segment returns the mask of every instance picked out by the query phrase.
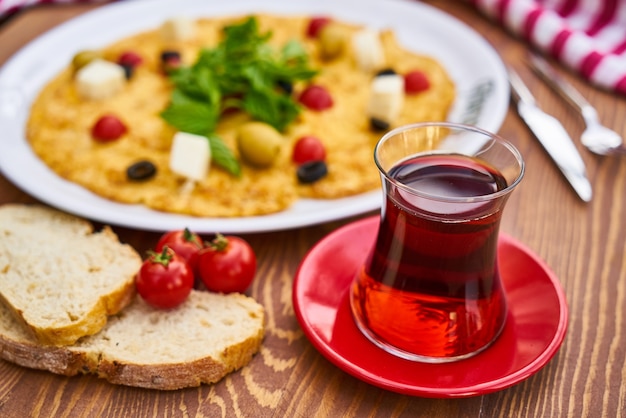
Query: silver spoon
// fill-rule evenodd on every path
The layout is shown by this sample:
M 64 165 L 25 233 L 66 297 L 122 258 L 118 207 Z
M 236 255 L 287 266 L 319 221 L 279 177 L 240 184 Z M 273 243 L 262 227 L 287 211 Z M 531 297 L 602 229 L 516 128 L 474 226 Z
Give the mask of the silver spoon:
M 626 155 L 626 149 L 623 145 L 623 139 L 618 133 L 602 125 L 599 120 L 597 110 L 582 96 L 583 95 L 564 79 L 558 75 L 544 59 L 535 54 L 530 54 L 530 64 L 546 83 L 552 87 L 573 106 L 579 111 L 585 123 L 586 127 L 581 136 L 581 143 L 592 152 L 600 155 L 619 154 Z

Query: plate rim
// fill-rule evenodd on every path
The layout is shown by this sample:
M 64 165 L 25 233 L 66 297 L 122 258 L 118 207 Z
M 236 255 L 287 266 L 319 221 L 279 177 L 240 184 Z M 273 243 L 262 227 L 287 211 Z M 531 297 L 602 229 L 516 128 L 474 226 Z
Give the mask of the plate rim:
M 39 72 L 33 69 L 42 60 L 33 58 L 42 47 L 62 40 L 91 25 L 110 20 L 128 12 L 141 13 L 148 7 L 154 10 L 164 6 L 174 8 L 168 0 L 135 0 L 131 2 L 116 2 L 107 4 L 68 20 L 52 28 L 25 45 L 8 59 L 0 69 L 0 89 L 10 94 L 9 100 L 19 99 L 18 115 L 9 115 L 1 109 L 7 104 L 7 94 L 0 94 L 0 122 L 7 127 L 8 150 L 0 156 L 0 170 L 7 179 L 30 195 L 52 206 L 100 222 L 143 230 L 161 231 L 189 227 L 199 232 L 250 233 L 274 231 L 314 225 L 362 214 L 379 208 L 381 203 L 380 193 L 371 192 L 339 199 L 301 199 L 289 209 L 273 214 L 238 218 L 200 217 L 162 212 L 139 205 L 110 201 L 59 177 L 34 155 L 27 144 L 23 134 L 29 106 L 40 89 L 60 69 L 56 68 Z M 223 15 L 222 10 L 237 10 L 241 13 L 284 10 L 284 14 L 307 13 L 337 14 L 346 19 L 348 8 L 358 5 L 351 20 L 360 21 L 365 16 L 372 21 L 376 20 L 368 10 L 369 6 L 391 10 L 390 15 L 380 19 L 381 25 L 388 21 L 392 24 L 401 18 L 399 11 L 405 11 L 412 17 L 418 16 L 445 23 L 451 32 L 464 34 L 472 48 L 479 46 L 474 52 L 489 62 L 489 72 L 496 86 L 491 100 L 494 104 L 488 117 L 481 113 L 483 128 L 497 132 L 505 119 L 510 95 L 504 64 L 498 53 L 486 39 L 463 21 L 433 6 L 411 0 L 349 0 L 337 3 L 332 0 L 304 0 L 293 2 L 286 0 L 267 0 L 261 4 L 253 0 L 233 0 L 216 5 L 199 3 L 193 0 L 183 0 L 175 4 L 182 10 L 191 10 L 204 16 Z M 153 26 L 162 20 L 160 12 L 149 19 L 118 30 L 127 34 L 136 32 L 135 27 L 143 28 Z M 32 77 L 38 87 L 29 93 L 24 86 Z M 17 167 L 16 155 L 30 165 L 28 170 Z M 35 169 L 39 178 L 47 178 L 46 183 L 31 178 L 29 169 Z M 104 35 L 100 35 L 91 43 L 110 42 Z M 458 69 L 445 67 L 449 73 L 458 73 Z M 458 119 L 464 116 L 459 111 L 452 109 Z M 123 35 L 116 34 L 110 38 L 117 39 Z M 59 197 L 56 192 L 62 192 L 65 196 Z
M 547 342 L 546 347 L 534 358 L 522 367 L 501 377 L 461 387 L 450 388 L 421 386 L 395 382 L 382 376 L 364 375 L 357 368 L 363 369 L 338 352 L 316 332 L 315 327 L 304 313 L 307 310 L 302 307 L 299 292 L 303 289 L 299 285 L 302 280 L 301 275 L 306 265 L 317 252 L 321 252 L 326 244 L 344 235 L 348 235 L 353 231 L 368 227 L 376 227 L 380 216 L 376 215 L 356 220 L 332 231 L 321 239 L 306 253 L 298 267 L 293 281 L 292 301 L 297 320 L 307 338 L 318 352 L 338 368 L 356 378 L 379 388 L 406 395 L 433 398 L 462 398 L 483 395 L 506 389 L 522 382 L 541 370 L 558 352 L 565 338 L 569 322 L 569 310 L 565 294 L 556 275 L 544 261 L 526 245 L 504 232 L 500 232 L 499 244 L 509 245 L 532 259 L 544 273 L 558 302 L 559 319 L 555 320 L 555 332 Z M 441 367 L 452 368 L 455 363 L 439 364 L 423 364 L 419 367 L 436 369 Z M 347 303 L 347 284 L 342 289 L 341 305 L 336 307 L 338 313 L 341 306 Z M 376 347 L 382 357 L 394 357 Z M 363 336 L 362 343 L 374 345 Z M 353 328 L 360 333 L 354 322 Z M 489 348 L 481 354 L 488 354 Z M 480 357 L 476 356 L 473 361 L 477 361 Z

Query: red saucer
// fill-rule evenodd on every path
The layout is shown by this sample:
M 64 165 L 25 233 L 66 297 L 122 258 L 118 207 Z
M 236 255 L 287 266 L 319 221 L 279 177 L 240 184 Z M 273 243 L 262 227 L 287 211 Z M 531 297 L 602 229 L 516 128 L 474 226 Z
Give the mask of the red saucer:
M 349 306 L 348 288 L 358 267 L 365 259 L 375 240 L 379 217 L 373 216 L 347 225 L 329 234 L 315 245 L 304 258 L 296 274 L 293 291 L 293 303 L 298 320 L 307 337 L 320 353 L 338 367 L 359 379 L 384 389 L 408 395 L 442 398 L 466 397 L 480 395 L 504 389 L 521 382 L 540 370 L 556 354 L 565 336 L 568 322 L 568 310 L 565 296 L 556 276 L 540 258 L 511 237 L 501 234 L 499 242 L 499 265 L 508 300 L 509 312 L 505 328 L 499 338 L 485 351 L 469 359 L 447 364 L 429 364 L 409 361 L 394 356 L 377 347 L 362 335 L 354 323 Z

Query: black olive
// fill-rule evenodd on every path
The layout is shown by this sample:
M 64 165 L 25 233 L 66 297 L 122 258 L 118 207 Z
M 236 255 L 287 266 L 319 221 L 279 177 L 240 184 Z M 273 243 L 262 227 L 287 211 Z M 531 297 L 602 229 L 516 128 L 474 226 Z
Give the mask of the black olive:
M 127 176 L 129 180 L 136 181 L 143 181 L 149 179 L 155 175 L 157 170 L 155 165 L 151 162 L 146 160 L 141 160 L 128 167 L 127 172 Z
M 278 80 L 277 84 L 287 95 L 291 95 L 293 91 L 293 84 L 287 81 Z
M 391 75 L 395 75 L 397 74 L 396 71 L 391 68 L 387 68 L 379 71 L 375 74 L 376 78 L 378 76 Z
M 390 126 L 389 122 L 386 121 L 379 118 L 373 117 L 371 118 L 370 119 L 370 125 L 373 130 L 378 131 L 384 131 L 389 130 Z
M 323 161 L 310 161 L 300 165 L 297 170 L 297 176 L 300 183 L 312 183 L 326 176 L 328 172 L 326 163 Z
M 181 57 L 179 52 L 178 51 L 170 50 L 166 50 L 161 53 L 161 61 L 164 62 L 175 60 L 180 60 Z
M 134 66 L 129 64 L 120 64 L 120 65 L 123 69 L 125 74 L 125 78 L 129 81 L 132 77 L 134 72 Z

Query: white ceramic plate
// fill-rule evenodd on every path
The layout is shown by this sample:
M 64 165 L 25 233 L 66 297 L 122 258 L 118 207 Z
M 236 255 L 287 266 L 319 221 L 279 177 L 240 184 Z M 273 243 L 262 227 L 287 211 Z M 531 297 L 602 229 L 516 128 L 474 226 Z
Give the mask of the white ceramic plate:
M 13 56 L 0 71 L 0 169 L 7 178 L 26 192 L 46 203 L 71 213 L 105 223 L 139 229 L 162 231 L 187 227 L 198 232 L 246 233 L 295 228 L 343 218 L 371 211 L 380 207 L 383 195 L 378 191 L 341 199 L 327 200 L 300 199 L 291 209 L 270 215 L 239 218 L 202 218 L 163 213 L 141 206 L 116 203 L 99 197 L 83 188 L 64 180 L 47 168 L 32 152 L 25 139 L 24 128 L 30 105 L 40 89 L 69 62 L 77 50 L 102 47 L 121 38 L 159 25 L 163 20 L 176 15 L 199 16 L 215 16 L 256 12 L 269 12 L 279 14 L 323 14 L 378 28 L 392 28 L 401 43 L 418 53 L 430 55 L 442 63 L 456 84 L 458 96 L 448 117 L 449 121 L 470 123 L 495 132 L 500 128 L 508 107 L 509 89 L 504 65 L 495 51 L 483 38 L 465 24 L 433 7 L 411 0 L 235 0 L 212 2 L 192 0 L 133 0 L 107 5 L 62 24 L 30 43 Z

